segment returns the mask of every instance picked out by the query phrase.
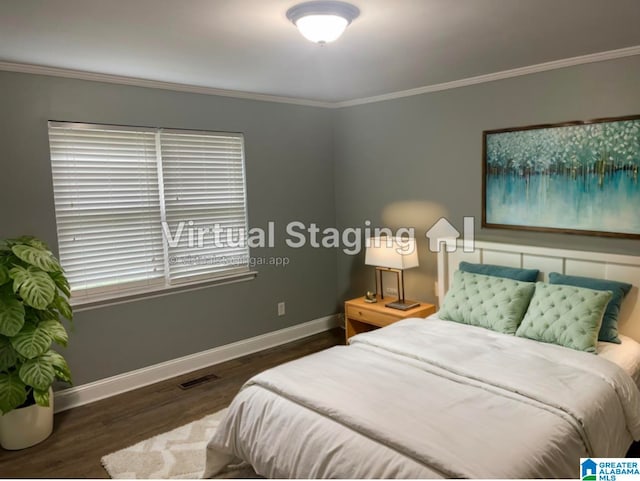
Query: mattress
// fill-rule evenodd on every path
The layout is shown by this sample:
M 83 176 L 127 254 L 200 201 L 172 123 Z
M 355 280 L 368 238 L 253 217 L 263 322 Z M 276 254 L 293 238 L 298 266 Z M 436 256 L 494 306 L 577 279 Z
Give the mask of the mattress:
M 599 342 L 597 348 L 597 354 L 601 357 L 610 361 L 616 364 L 629 374 L 640 390 L 640 343 L 624 335 L 619 335 L 622 344 L 617 344 L 606 342 Z

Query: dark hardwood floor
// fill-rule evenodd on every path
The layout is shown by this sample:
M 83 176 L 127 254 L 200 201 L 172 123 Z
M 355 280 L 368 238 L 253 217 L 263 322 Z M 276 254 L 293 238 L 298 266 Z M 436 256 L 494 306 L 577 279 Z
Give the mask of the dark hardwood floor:
M 327 332 L 220 364 L 211 367 L 57 414 L 53 435 L 38 446 L 19 451 L 7 451 L 0 449 L 0 476 L 12 478 L 24 477 L 33 478 L 43 477 L 50 478 L 68 477 L 73 478 L 109 478 L 100 463 L 100 457 L 197 419 L 226 407 L 230 402 L 244 382 L 257 373 L 271 367 L 344 342 L 344 331 L 338 328 Z M 220 378 L 185 390 L 178 388 L 179 384 L 199 376 L 213 373 Z

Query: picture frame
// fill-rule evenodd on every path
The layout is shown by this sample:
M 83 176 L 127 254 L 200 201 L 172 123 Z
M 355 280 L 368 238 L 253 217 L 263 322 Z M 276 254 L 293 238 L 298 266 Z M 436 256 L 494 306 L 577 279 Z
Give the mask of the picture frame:
M 482 227 L 506 229 L 640 239 L 640 115 L 490 130 L 483 131 L 482 198 Z

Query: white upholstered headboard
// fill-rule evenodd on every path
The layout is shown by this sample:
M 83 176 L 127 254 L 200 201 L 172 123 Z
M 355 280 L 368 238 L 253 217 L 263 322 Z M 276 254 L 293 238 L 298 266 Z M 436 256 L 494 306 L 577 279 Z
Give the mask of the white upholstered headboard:
M 549 272 L 557 272 L 565 274 L 616 280 L 634 285 L 631 291 L 624 299 L 619 320 L 619 331 L 624 334 L 640 342 L 640 299 L 639 295 L 640 277 L 640 256 L 633 256 L 520 245 L 477 241 L 472 252 L 464 252 L 462 241 L 458 241 L 456 250 L 449 253 L 445 247 L 445 240 L 441 240 L 441 249 L 438 255 L 438 298 L 441 303 L 452 281 L 453 275 L 461 261 L 485 264 L 492 264 L 522 268 L 535 268 L 541 271 L 539 280 L 548 281 Z M 448 247 L 452 247 L 451 240 Z

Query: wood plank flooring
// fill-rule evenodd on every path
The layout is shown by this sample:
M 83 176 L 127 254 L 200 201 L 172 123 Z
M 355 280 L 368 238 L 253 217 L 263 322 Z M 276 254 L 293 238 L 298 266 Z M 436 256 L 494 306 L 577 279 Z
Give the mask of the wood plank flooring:
M 338 328 L 281 346 L 256 353 L 87 405 L 56 414 L 54 432 L 51 437 L 39 445 L 20 451 L 7 451 L 0 449 L 0 476 L 12 478 L 22 477 L 35 478 L 109 478 L 99 461 L 102 456 L 197 419 L 226 407 L 246 380 L 263 370 L 303 356 L 344 342 L 344 330 Z M 221 378 L 183 391 L 178 384 L 212 372 Z

